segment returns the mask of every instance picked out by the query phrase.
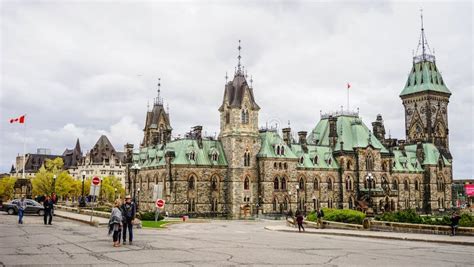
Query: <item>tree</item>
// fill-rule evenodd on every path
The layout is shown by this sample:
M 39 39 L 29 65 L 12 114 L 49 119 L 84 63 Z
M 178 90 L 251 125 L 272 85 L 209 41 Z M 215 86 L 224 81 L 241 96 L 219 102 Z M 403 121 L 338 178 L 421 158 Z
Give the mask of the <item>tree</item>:
M 72 178 L 67 171 L 62 170 L 63 164 L 63 159 L 58 157 L 52 160 L 46 159 L 45 163 L 41 167 L 36 175 L 32 180 L 33 190 L 33 195 L 51 195 L 54 191 L 58 197 L 64 197 L 77 196 L 80 189 L 78 189 L 77 181 Z M 56 175 L 56 180 L 53 179 L 54 175 Z
M 102 179 L 101 188 L 101 197 L 102 199 L 106 199 L 107 201 L 112 202 L 117 198 L 121 196 L 124 196 L 125 190 L 122 186 L 121 181 L 117 178 L 114 176 L 109 176 Z M 115 189 L 117 189 L 116 193 Z
M 5 177 L 1 179 L 0 180 L 0 199 L 5 199 L 7 200 L 12 198 L 14 194 L 14 186 L 17 179 L 13 177 Z

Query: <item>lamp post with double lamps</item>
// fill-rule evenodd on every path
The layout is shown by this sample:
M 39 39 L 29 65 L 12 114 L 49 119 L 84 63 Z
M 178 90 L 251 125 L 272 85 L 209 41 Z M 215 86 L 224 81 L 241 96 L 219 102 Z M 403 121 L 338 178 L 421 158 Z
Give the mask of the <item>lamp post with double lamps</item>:
M 366 176 L 365 178 L 367 182 L 368 188 L 368 194 L 369 208 L 372 208 L 371 194 L 371 190 L 373 179 L 374 181 L 374 176 L 369 172 Z

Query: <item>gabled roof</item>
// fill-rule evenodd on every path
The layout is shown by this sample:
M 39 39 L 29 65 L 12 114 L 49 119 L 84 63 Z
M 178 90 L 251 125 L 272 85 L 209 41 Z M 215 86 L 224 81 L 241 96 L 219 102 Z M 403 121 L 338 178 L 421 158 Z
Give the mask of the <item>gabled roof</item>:
M 306 168 L 329 169 L 337 169 L 340 167 L 335 159 L 334 160 L 332 148 L 325 146 L 307 145 L 307 153 L 304 152 L 301 145 L 297 144 L 292 144 L 291 148 L 295 155 L 300 159 L 303 157 L 303 163 L 299 162 L 297 166 Z
M 125 153 L 123 152 L 117 152 L 108 138 L 104 135 L 102 135 L 98 140 L 89 153 L 92 164 L 102 164 L 105 158 L 106 159 L 110 159 L 113 155 L 116 160 L 124 162 L 125 160 Z
M 261 145 L 260 150 L 256 157 L 265 158 L 279 158 L 296 159 L 297 157 L 293 152 L 286 144 L 276 131 L 270 130 L 260 133 Z M 282 155 L 277 155 L 276 150 L 277 145 L 283 146 L 284 154 Z
M 381 151 L 381 153 L 390 153 L 375 136 L 371 134 L 369 129 L 357 115 L 336 115 L 337 120 L 336 124 L 338 137 L 334 150 L 341 150 L 340 143 L 342 140 L 343 146 L 342 150 L 347 151 L 352 151 L 356 148 L 365 148 L 370 146 Z M 327 116 L 322 118 L 310 134 L 308 138 L 308 143 L 320 146 L 329 146 L 329 119 Z
M 434 60 L 421 60 L 421 61 L 414 63 L 409 75 L 405 86 L 400 95 L 402 97 L 408 95 L 417 93 L 430 91 L 435 92 L 451 95 L 450 91 L 445 84 L 442 78 L 440 73 L 437 68 Z
M 393 153 L 394 156 L 392 170 L 396 172 L 422 172 L 424 171 L 422 166 L 418 160 L 415 152 L 402 151 L 394 148 Z
M 448 166 L 452 165 L 451 164 L 439 151 L 434 144 L 430 143 L 423 143 L 424 160 L 422 164 L 425 165 L 437 165 L 439 162 L 439 160 L 442 160 L 444 165 Z M 407 145 L 409 146 L 405 146 L 405 152 L 406 150 L 408 154 L 410 152 L 416 154 L 416 151 L 417 145 Z

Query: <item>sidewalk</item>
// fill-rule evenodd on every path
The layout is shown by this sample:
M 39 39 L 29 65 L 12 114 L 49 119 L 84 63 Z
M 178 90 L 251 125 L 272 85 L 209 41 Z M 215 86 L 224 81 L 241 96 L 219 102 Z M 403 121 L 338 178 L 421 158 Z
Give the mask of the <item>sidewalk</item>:
M 471 236 L 457 236 L 437 235 L 421 234 L 409 233 L 387 232 L 370 231 L 352 230 L 330 229 L 326 229 L 304 228 L 306 229 L 305 233 L 310 234 L 335 235 L 342 236 L 360 237 L 369 238 L 390 239 L 410 241 L 432 242 L 437 243 L 441 243 L 461 245 L 465 245 L 474 246 L 474 238 Z M 291 232 L 295 233 L 299 230 L 296 228 L 282 225 L 280 226 L 266 226 L 265 229 L 273 231 L 287 232 Z
M 82 214 L 69 212 L 60 210 L 54 210 L 54 215 L 59 217 L 73 220 L 93 225 L 97 225 L 90 221 L 91 216 Z M 109 219 L 101 217 L 93 216 L 92 218 L 92 222 L 96 221 L 98 225 L 108 225 Z

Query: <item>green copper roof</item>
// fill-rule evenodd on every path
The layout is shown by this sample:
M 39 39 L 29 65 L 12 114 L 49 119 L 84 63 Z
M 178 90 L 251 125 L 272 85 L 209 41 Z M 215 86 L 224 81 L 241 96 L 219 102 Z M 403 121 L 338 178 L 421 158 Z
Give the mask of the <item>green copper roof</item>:
M 133 160 L 134 162 L 145 168 L 150 167 L 158 167 L 165 166 L 165 154 L 169 151 L 173 151 L 175 155 L 171 163 L 174 165 L 192 165 L 215 166 L 227 166 L 227 163 L 221 142 L 214 140 L 202 140 L 202 148 L 199 147 L 197 139 L 182 139 L 180 140 L 175 140 L 163 146 L 151 147 L 147 147 L 140 149 L 140 152 L 133 154 Z M 218 160 L 214 161 L 212 156 L 216 152 Z M 194 152 L 194 159 L 189 155 Z
M 424 158 L 423 165 L 437 165 L 440 159 L 440 156 L 443 163 L 444 165 L 449 166 L 452 164 L 443 156 L 441 154 L 433 143 L 425 143 L 423 144 Z M 410 145 L 405 147 L 405 150 L 409 153 L 415 153 L 416 156 L 416 151 L 417 145 Z
M 400 150 L 394 149 L 393 152 L 394 156 L 393 167 L 392 165 L 392 170 L 396 172 L 423 172 L 423 170 L 422 166 L 418 160 L 417 161 L 416 153 L 412 152 L 405 151 L 405 154 L 404 152 Z
M 405 86 L 400 95 L 403 96 L 420 92 L 429 91 L 451 94 L 450 90 L 446 86 L 438 70 L 433 59 L 433 62 L 426 60 L 415 63 L 413 66 Z
M 371 145 L 376 149 L 380 149 L 382 153 L 387 153 L 389 152 L 372 133 L 371 134 L 369 129 L 362 121 L 359 117 L 351 115 L 337 115 L 337 129 L 338 139 L 334 150 L 336 151 L 341 149 L 341 141 L 343 142 L 343 146 L 342 150 L 347 151 L 352 151 L 356 148 L 364 148 Z M 319 122 L 310 134 L 307 142 L 321 146 L 329 146 L 329 122 L 327 116 Z
M 261 142 L 261 147 L 257 157 L 266 158 L 281 158 L 296 159 L 297 157 L 290 148 L 289 148 L 276 131 L 267 131 L 260 133 Z M 284 153 L 281 155 L 277 155 L 276 150 L 277 150 L 276 146 L 284 147 L 283 148 Z
M 339 167 L 336 161 L 333 157 L 332 150 L 329 146 L 323 146 L 307 145 L 307 152 L 305 153 L 301 145 L 297 144 L 292 144 L 291 148 L 299 160 L 298 167 L 310 168 L 327 169 L 338 169 Z

